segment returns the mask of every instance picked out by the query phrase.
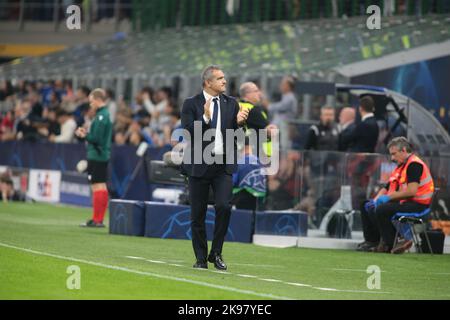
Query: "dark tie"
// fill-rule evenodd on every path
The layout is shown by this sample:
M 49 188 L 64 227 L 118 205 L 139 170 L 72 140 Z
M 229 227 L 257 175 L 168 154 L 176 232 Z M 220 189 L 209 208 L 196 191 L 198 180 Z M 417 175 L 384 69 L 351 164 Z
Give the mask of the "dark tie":
M 219 109 L 218 102 L 218 98 L 213 98 L 214 105 L 212 121 L 211 122 L 211 126 L 212 128 L 216 128 L 217 126 L 218 115 Z

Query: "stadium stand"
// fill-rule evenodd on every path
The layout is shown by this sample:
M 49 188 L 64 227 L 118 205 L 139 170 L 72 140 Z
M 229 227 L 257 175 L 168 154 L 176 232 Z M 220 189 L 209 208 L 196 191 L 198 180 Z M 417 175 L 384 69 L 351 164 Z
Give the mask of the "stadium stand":
M 275 22 L 263 25 L 251 24 L 222 27 L 170 29 L 156 32 L 151 31 L 134 35 L 122 40 L 112 40 L 102 43 L 87 45 L 79 45 L 64 51 L 40 57 L 24 58 L 12 64 L 1 67 L 2 78 L 39 78 L 48 79 L 70 75 L 74 77 L 86 77 L 100 75 L 109 76 L 128 76 L 140 74 L 159 75 L 197 75 L 204 64 L 219 59 L 231 75 L 237 75 L 243 67 L 249 75 L 259 75 L 264 73 L 283 74 L 294 71 L 298 73 L 310 73 L 316 78 L 326 78 L 326 73 L 338 66 L 446 40 L 450 29 L 450 17 L 437 15 L 419 19 L 412 17 L 393 17 L 385 20 L 382 30 L 368 33 L 365 23 L 365 19 L 353 18 L 346 20 L 324 20 L 317 23 L 308 21 L 302 22 Z M 201 45 L 211 49 L 205 51 Z

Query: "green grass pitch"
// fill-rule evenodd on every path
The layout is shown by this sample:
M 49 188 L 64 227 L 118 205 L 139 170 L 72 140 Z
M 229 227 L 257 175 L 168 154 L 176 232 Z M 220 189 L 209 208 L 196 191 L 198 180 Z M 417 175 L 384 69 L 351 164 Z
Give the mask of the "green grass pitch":
M 366 253 L 338 250 L 320 250 L 293 248 L 279 249 L 261 247 L 250 244 L 224 243 L 224 258 L 230 268 L 225 274 L 214 270 L 211 264 L 209 270 L 196 270 L 191 267 L 194 262 L 191 241 L 156 239 L 110 235 L 107 229 L 84 229 L 77 226 L 90 217 L 90 210 L 70 207 L 41 204 L 6 204 L 0 203 L 0 299 L 239 299 L 450 299 L 450 255 L 425 255 L 411 254 L 397 255 Z M 369 265 L 380 266 L 380 289 L 368 289 L 367 280 L 371 275 L 366 272 Z M 68 289 L 67 280 L 73 275 L 67 272 L 68 266 L 78 266 L 80 271 L 80 289 Z

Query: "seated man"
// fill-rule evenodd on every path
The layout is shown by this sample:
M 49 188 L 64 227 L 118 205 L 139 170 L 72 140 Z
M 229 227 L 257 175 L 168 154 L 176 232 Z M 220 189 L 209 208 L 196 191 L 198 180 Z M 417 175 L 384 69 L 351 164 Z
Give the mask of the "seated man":
M 412 149 L 408 141 L 403 137 L 399 137 L 393 139 L 388 145 L 389 152 L 392 160 L 397 164 L 397 168 L 392 171 L 388 184 L 383 188 L 379 192 L 373 200 L 367 201 L 362 205 L 361 213 L 365 243 L 359 244 L 358 251 L 365 251 L 401 253 L 407 250 L 412 246 L 412 240 L 405 240 L 393 248 L 394 240 L 396 231 L 392 223 L 392 217 L 397 213 L 420 212 L 426 209 L 430 206 L 434 190 L 434 183 L 428 166 L 418 157 L 412 153 Z

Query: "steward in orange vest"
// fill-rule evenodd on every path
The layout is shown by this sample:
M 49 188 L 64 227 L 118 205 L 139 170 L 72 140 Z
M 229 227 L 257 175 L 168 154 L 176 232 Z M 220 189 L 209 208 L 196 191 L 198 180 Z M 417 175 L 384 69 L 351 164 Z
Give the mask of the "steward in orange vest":
M 358 250 L 363 251 L 402 253 L 410 248 L 412 244 L 411 240 L 400 241 L 396 248 L 392 248 L 396 232 L 391 219 L 397 212 L 410 213 L 421 212 L 430 206 L 434 190 L 434 183 L 428 166 L 417 156 L 412 152 L 412 148 L 406 138 L 402 137 L 398 137 L 393 139 L 388 145 L 391 160 L 398 164 L 391 174 L 388 184 L 378 192 L 377 196 L 372 200 L 366 201 L 361 208 L 363 230 L 365 241 L 358 246 Z
M 410 154 L 404 164 L 398 166 L 391 174 L 389 181 L 389 186 L 387 192 L 388 196 L 398 191 L 403 192 L 407 192 L 408 188 L 407 174 L 409 166 L 413 163 L 417 163 L 421 165 L 423 169 L 422 172 L 417 190 L 411 198 L 401 199 L 399 203 L 403 203 L 407 201 L 411 201 L 426 205 L 430 205 L 434 191 L 434 185 L 432 177 L 430 171 L 428 167 L 419 157 L 414 154 Z

